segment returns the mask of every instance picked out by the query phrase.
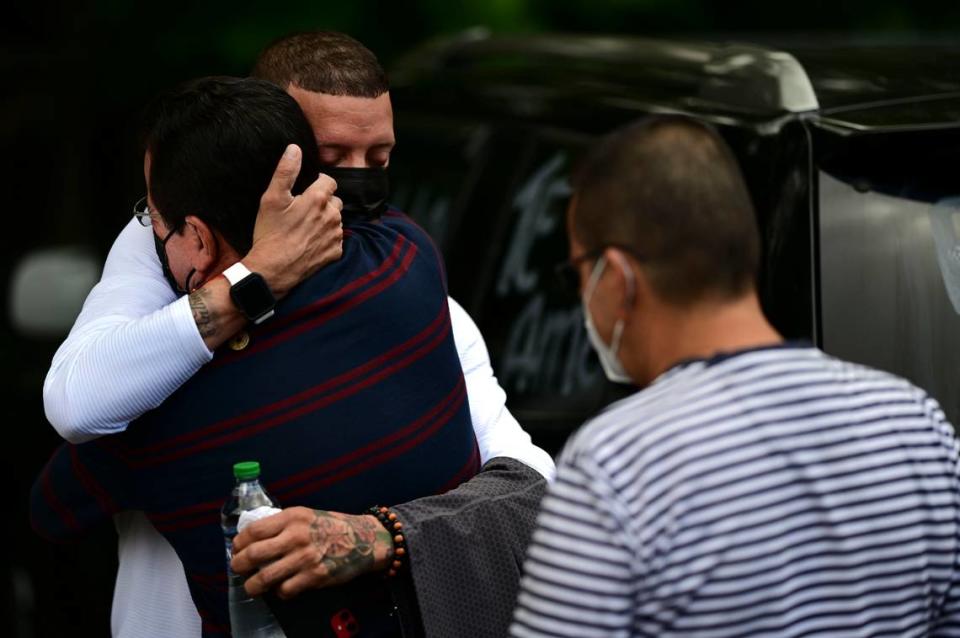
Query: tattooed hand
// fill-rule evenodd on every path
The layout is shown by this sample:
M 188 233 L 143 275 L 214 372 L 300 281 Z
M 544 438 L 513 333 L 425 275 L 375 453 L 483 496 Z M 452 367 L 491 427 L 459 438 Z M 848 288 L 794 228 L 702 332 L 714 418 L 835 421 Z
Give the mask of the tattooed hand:
M 247 579 L 245 587 L 249 595 L 259 595 L 274 587 L 281 598 L 292 597 L 307 589 L 320 588 L 349 581 L 363 574 L 386 569 L 392 560 L 393 547 L 391 537 L 375 517 L 370 515 L 353 515 L 294 507 L 252 524 L 234 539 L 233 570 L 241 574 L 258 571 Z

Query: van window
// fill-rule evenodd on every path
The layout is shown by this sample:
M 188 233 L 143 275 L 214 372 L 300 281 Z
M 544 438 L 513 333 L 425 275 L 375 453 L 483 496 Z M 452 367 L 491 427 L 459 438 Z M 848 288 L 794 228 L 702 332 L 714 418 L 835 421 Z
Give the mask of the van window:
M 916 138 L 881 137 L 861 145 L 856 142 L 824 159 L 819 178 L 819 202 L 823 345 L 826 352 L 904 376 L 937 398 L 953 424 L 960 419 L 960 315 L 960 190 L 954 172 L 960 158 L 960 135 L 941 133 L 935 136 Z
M 498 377 L 509 398 L 509 405 L 524 425 L 543 436 L 551 431 L 564 437 L 608 402 L 623 395 L 619 388 L 607 383 L 586 334 L 578 291 L 563 285 L 555 269 L 569 257 L 566 229 L 566 212 L 571 193 L 569 179 L 573 166 L 585 147 L 586 140 L 545 135 L 536 137 L 523 147 L 522 158 L 503 196 L 498 222 L 488 238 L 494 263 L 482 276 L 482 297 L 477 304 L 477 319 L 483 330 Z

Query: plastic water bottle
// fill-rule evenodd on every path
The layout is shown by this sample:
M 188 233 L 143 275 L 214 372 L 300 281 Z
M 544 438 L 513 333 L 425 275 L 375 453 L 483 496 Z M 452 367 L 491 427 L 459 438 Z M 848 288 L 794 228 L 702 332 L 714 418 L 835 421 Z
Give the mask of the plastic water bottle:
M 244 589 L 244 578 L 234 573 L 231 567 L 233 540 L 237 533 L 237 527 L 241 513 L 262 506 L 276 506 L 259 482 L 260 466 L 258 462 L 241 462 L 234 465 L 233 470 L 236 481 L 235 486 L 221 511 L 221 522 L 225 540 L 228 581 L 228 596 L 231 631 L 233 638 L 285 638 L 285 634 L 264 600 L 260 597 L 250 597 Z

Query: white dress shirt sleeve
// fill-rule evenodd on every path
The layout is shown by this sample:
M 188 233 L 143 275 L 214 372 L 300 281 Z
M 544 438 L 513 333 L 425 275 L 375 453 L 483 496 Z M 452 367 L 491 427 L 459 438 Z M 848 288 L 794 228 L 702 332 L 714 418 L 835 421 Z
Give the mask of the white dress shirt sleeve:
M 124 431 L 130 421 L 157 407 L 212 358 L 197 329 L 186 295 L 178 300 L 163 276 L 153 245 L 152 230 L 131 220 L 119 235 L 108 256 L 100 282 L 92 289 L 70 334 L 55 355 L 44 384 L 44 406 L 48 420 L 65 439 L 75 443 Z M 486 346 L 476 324 L 458 303 L 449 298 L 452 329 L 467 388 L 470 409 L 482 463 L 501 455 L 523 462 L 551 481 L 555 468 L 551 457 L 535 445 L 506 407 L 506 395 L 494 376 Z
M 536 470 L 549 481 L 553 479 L 555 467 L 552 457 L 533 443 L 530 436 L 523 429 L 506 407 L 506 394 L 499 384 L 494 374 L 486 345 L 478 328 L 467 312 L 453 299 L 449 297 L 449 303 L 453 334 L 464 375 L 471 415 L 482 463 L 499 456 L 513 458 Z
M 125 430 L 129 422 L 159 405 L 213 357 L 198 332 L 186 295 L 178 300 L 163 276 L 153 245 L 152 229 L 131 220 L 117 238 L 108 256 L 100 282 L 91 291 L 71 332 L 56 353 L 45 380 L 43 392 L 46 417 L 62 437 L 76 443 Z

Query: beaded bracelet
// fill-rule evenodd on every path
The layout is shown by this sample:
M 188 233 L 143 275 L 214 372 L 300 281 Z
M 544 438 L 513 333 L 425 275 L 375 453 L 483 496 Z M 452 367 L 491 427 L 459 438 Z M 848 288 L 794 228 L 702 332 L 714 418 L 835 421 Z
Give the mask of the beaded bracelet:
M 392 535 L 393 549 L 393 562 L 385 577 L 391 578 L 395 576 L 403 564 L 403 559 L 406 555 L 405 540 L 405 536 L 403 530 L 403 524 L 397 519 L 397 515 L 384 506 L 374 506 L 369 510 L 372 515 L 376 516 L 385 529 Z

